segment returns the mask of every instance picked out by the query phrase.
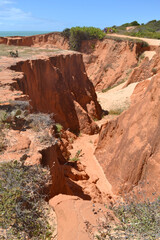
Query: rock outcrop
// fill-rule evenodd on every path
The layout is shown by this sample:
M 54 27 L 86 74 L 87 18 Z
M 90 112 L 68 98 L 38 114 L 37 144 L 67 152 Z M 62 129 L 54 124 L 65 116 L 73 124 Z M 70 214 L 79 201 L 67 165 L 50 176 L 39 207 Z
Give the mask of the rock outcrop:
M 156 193 L 156 197 L 160 192 L 160 181 L 159 183 L 160 169 L 160 129 L 160 73 L 159 75 L 154 76 L 145 90 L 142 96 L 132 105 L 130 109 L 126 111 L 116 119 L 109 122 L 102 126 L 100 133 L 98 144 L 95 154 L 103 169 L 107 178 L 112 186 L 114 193 L 119 194 L 127 193 L 134 189 L 134 190 L 146 192 L 146 197 Z
M 23 93 L 29 96 L 34 111 L 39 111 L 45 113 L 53 113 L 55 121 L 61 124 L 65 129 L 69 129 L 74 132 L 79 132 L 81 131 L 85 133 L 91 134 L 95 133 L 98 129 L 95 123 L 92 118 L 100 119 L 101 117 L 102 111 L 97 99 L 93 85 L 87 77 L 82 59 L 82 55 L 78 53 L 70 52 L 63 53 L 54 55 L 56 56 L 42 58 L 33 60 L 21 61 L 17 62 L 16 65 L 12 65 L 11 69 L 24 73 L 24 77 L 17 80 L 18 84 L 18 88 L 23 91 Z

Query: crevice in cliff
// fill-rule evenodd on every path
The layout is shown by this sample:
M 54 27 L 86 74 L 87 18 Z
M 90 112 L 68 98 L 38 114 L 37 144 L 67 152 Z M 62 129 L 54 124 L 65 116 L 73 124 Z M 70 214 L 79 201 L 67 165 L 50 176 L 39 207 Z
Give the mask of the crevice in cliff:
M 70 54 L 61 55 L 40 59 L 20 61 L 10 67 L 10 69 L 17 72 L 18 78 L 15 74 L 14 80 L 16 80 L 11 84 L 13 88 L 24 92 L 22 98 L 30 99 L 31 107 L 32 107 L 31 112 L 35 113 L 40 112 L 50 114 L 52 113 L 56 122 L 62 125 L 64 130 L 69 128 L 71 130 L 77 133 L 83 131 L 89 134 L 93 134 L 98 131 L 98 127 L 92 119 L 94 117 L 100 120 L 102 111 L 96 96 L 93 85 L 89 80 L 85 72 L 81 54 L 69 53 Z M 39 152 L 41 155 L 41 162 L 43 166 L 49 166 L 52 178 L 52 184 L 48 190 L 47 189 L 48 198 L 50 198 L 61 193 L 69 195 L 74 195 L 86 200 L 91 200 L 90 192 L 84 191 L 83 183 L 91 185 L 88 181 L 90 177 L 83 171 L 81 171 L 82 165 L 80 168 L 74 164 L 65 164 L 69 157 L 66 155 L 64 159 L 64 149 L 61 148 L 63 144 L 60 139 L 56 139 L 61 144 L 55 144 L 51 146 L 46 146 Z M 63 138 L 62 134 L 58 138 Z M 64 146 L 67 144 L 64 140 Z M 99 190 L 97 191 L 100 195 Z
M 24 73 L 22 78 L 17 79 L 17 87 L 22 90 L 24 94 L 28 95 L 31 100 L 31 104 L 34 112 L 37 111 L 47 113 L 53 113 L 55 121 L 61 124 L 65 129 L 69 129 L 74 132 L 78 132 L 82 131 L 89 134 L 93 134 L 98 131 L 98 127 L 92 119 L 93 118 L 101 119 L 102 111 L 97 99 L 93 85 L 86 75 L 84 66 L 81 54 L 77 53 L 67 53 L 67 54 L 50 57 L 43 59 L 30 60 L 18 62 L 16 65 L 11 66 L 12 70 Z
M 61 194 L 72 195 L 77 196 L 85 200 L 91 200 L 91 198 L 89 194 L 84 193 L 84 192 L 82 188 L 78 183 L 78 179 L 79 180 L 82 178 L 77 175 L 76 177 L 76 174 L 72 174 L 72 169 L 76 169 L 70 166 L 70 170 L 67 166 L 67 171 L 65 166 L 59 163 L 62 162 L 63 157 L 61 152 L 59 150 L 57 145 L 56 145 L 46 148 L 40 152 L 42 156 L 41 164 L 44 166 L 48 166 L 49 167 L 52 179 L 52 183 L 47 191 L 48 197 L 49 199 L 59 194 Z M 79 170 L 77 169 L 78 174 L 79 174 Z

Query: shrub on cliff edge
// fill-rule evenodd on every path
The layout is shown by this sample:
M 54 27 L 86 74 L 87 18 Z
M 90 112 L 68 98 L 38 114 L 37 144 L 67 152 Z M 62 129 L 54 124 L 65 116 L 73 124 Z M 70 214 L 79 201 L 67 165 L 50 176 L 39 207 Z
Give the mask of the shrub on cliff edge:
M 68 39 L 69 39 L 70 35 L 70 29 L 69 28 L 65 28 L 62 32 L 62 34 L 61 32 L 62 36 Z
M 81 45 L 81 41 L 84 40 L 98 39 L 100 40 L 104 38 L 105 36 L 104 32 L 101 29 L 93 27 L 73 27 L 70 29 L 64 29 L 64 31 L 62 33 L 63 36 L 67 38 L 69 38 L 69 45 L 71 50 L 75 50 L 77 51 L 79 50 Z

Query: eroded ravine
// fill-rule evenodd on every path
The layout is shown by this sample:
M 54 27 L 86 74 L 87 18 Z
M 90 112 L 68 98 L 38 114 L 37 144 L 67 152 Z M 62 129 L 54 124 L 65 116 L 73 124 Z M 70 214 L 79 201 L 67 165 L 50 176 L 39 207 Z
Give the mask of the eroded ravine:
M 51 59 L 44 59 L 30 61 L 26 60 L 20 61 L 18 58 L 18 62 L 14 64 L 15 60 L 4 58 L 1 61 L 2 65 L 4 61 L 4 71 L 1 72 L 1 76 L 3 89 L 4 97 L 1 102 L 7 103 L 15 99 L 24 101 L 23 100 L 31 99 L 32 112 L 37 111 L 37 110 L 46 113 L 50 113 L 54 112 L 56 120 L 62 124 L 64 128 L 70 128 L 78 132 L 80 131 L 90 133 L 94 133 L 94 129 L 98 129 L 96 123 L 87 114 L 87 110 L 95 119 L 100 118 L 100 113 L 101 109 L 96 101 L 96 97 L 91 84 L 87 79 L 85 75 L 78 74 L 76 69 L 70 69 L 70 76 L 72 73 L 72 81 L 78 76 L 82 80 L 84 76 L 83 85 L 81 81 L 81 89 L 75 85 L 73 86 L 74 82 L 69 82 L 71 78 L 66 78 L 69 72 L 69 65 L 73 66 L 70 61 L 72 61 L 72 55 L 64 57 L 59 55 Z M 29 153 L 27 160 L 31 162 L 36 162 L 39 158 L 43 164 L 52 167 L 53 184 L 51 197 L 60 193 L 76 195 L 84 199 L 93 199 L 91 200 L 102 202 L 105 195 L 108 194 L 110 200 L 112 198 L 110 189 L 106 191 L 101 192 L 101 186 L 96 186 L 96 182 L 102 182 L 102 180 L 98 180 L 95 173 L 90 176 L 89 167 L 86 173 L 86 167 L 82 162 L 75 168 L 64 162 L 68 160 L 64 158 L 67 147 L 65 146 L 68 139 L 63 138 L 61 134 L 63 147 L 59 150 L 58 154 L 55 146 L 46 146 L 44 150 L 39 148 L 39 154 L 36 161 L 35 156 L 36 154 Z M 63 66 L 62 71 L 64 71 L 62 75 L 60 75 L 60 80 L 57 79 L 52 85 L 50 75 L 55 80 L 56 73 L 53 66 L 54 74 L 51 73 L 52 68 L 50 67 L 51 63 L 57 66 L 64 65 L 64 61 L 68 62 L 65 71 Z M 74 112 L 70 109 L 66 107 L 67 99 L 71 99 L 70 92 L 72 92 L 73 103 L 68 103 L 68 105 L 77 102 L 74 108 L 77 115 L 74 117 Z M 53 98 L 49 99 L 50 94 L 44 88 L 43 82 L 46 75 L 49 80 L 49 83 L 45 82 L 45 87 L 52 87 L 52 92 Z M 74 65 L 76 57 L 77 59 L 78 66 L 80 66 L 80 61 L 79 54 L 73 54 Z M 43 73 L 38 75 L 38 69 L 35 68 L 40 65 L 43 65 Z M 63 91 L 68 94 L 64 105 L 63 103 L 64 97 Z M 81 99 L 76 92 L 76 87 L 81 93 Z M 68 81 L 61 85 L 62 77 Z M 59 94 L 59 98 L 54 99 L 56 93 Z M 94 149 L 90 149 L 92 159 Z M 84 72 L 83 65 L 79 71 Z M 64 107 L 63 111 L 57 109 L 61 107 Z M 107 189 L 111 187 L 106 183 Z M 74 120 L 77 118 L 77 126 Z M 27 139 L 31 137 L 29 132 Z M 54 162 L 54 168 L 51 166 Z M 48 71 L 44 71 L 46 67 Z M 53 86 L 55 88 L 55 95 L 54 91 Z M 69 119 L 66 121 L 66 116 Z M 11 68 L 9 62 L 11 62 Z M 66 125 L 67 123 L 71 125 Z M 30 143 L 31 146 L 34 145 Z M 11 154 L 12 159 L 13 154 Z
M 97 143 L 98 135 L 96 134 L 98 130 L 97 125 L 101 126 L 104 122 L 103 130 L 114 123 L 109 121 L 110 117 L 106 116 L 101 121 L 93 121 L 100 117 L 101 109 L 97 101 L 93 86 L 89 83 L 85 85 L 88 80 L 84 71 L 84 66 L 76 59 L 80 59 L 79 54 L 71 54 L 61 52 L 58 56 L 36 59 L 27 60 L 21 59 L 16 60 L 4 58 L 0 60 L 4 68 L 1 74 L 1 91 L 3 98 L 1 105 L 8 104 L 9 100 L 25 100 L 30 98 L 32 101 L 32 111 L 39 111 L 47 113 L 56 113 L 55 119 L 62 124 L 65 130 L 69 129 L 79 134 L 76 139 L 76 136 L 68 133 L 68 135 L 59 133 L 58 138 L 49 145 L 44 145 L 39 142 L 35 142 L 36 138 L 32 136 L 32 130 L 27 131 L 18 132 L 18 138 L 17 145 L 10 149 L 10 159 L 17 156 L 19 160 L 27 149 L 29 149 L 27 161 L 33 164 L 41 162 L 44 165 L 50 166 L 52 175 L 51 199 L 50 204 L 56 211 L 58 222 L 58 239 L 81 240 L 82 238 L 86 240 L 90 239 L 90 235 L 87 231 L 87 223 L 90 222 L 95 225 L 95 220 L 101 217 L 101 210 L 107 211 L 103 204 L 112 204 L 116 197 L 112 192 L 112 187 L 110 183 L 107 179 L 102 168 L 104 159 L 109 159 L 106 153 L 100 166 L 94 154 Z M 127 88 L 121 89 L 122 85 L 98 96 L 104 110 L 110 110 L 105 100 L 110 97 L 111 107 L 112 107 L 118 92 L 119 94 L 118 104 L 121 100 L 122 95 L 125 103 L 125 96 L 127 101 L 125 108 L 129 106 L 130 102 L 130 97 L 136 84 L 135 83 Z M 78 151 L 81 151 L 81 156 L 74 162 L 69 161 L 74 158 Z M 76 84 L 76 78 L 80 81 L 84 78 L 82 89 L 78 87 L 81 85 Z M 20 145 L 23 136 L 25 139 L 25 144 L 20 148 L 16 148 Z M 108 134 L 112 139 L 112 133 L 116 132 L 114 126 Z M 77 60 L 78 68 L 74 69 L 75 60 Z M 56 138 L 52 130 L 48 134 L 52 135 Z M 101 131 L 101 138 L 103 141 L 103 131 Z M 117 136 L 121 135 L 121 131 L 119 132 Z M 114 150 L 114 145 L 112 144 L 112 150 Z M 153 66 L 151 61 L 150 69 Z M 67 155 L 71 151 L 71 156 Z M 64 102 L 68 107 L 65 108 Z M 15 154 L 18 149 L 18 155 Z M 34 136 L 38 134 L 34 132 Z M 4 157 L 8 156 L 8 152 Z M 117 117 L 115 122 L 118 122 Z

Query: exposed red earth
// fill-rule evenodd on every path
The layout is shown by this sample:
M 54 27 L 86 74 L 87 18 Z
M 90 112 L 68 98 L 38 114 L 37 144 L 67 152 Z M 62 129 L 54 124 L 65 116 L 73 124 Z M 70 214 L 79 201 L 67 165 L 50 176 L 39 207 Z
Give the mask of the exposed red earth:
M 25 157 L 25 165 L 42 164 L 51 168 L 52 182 L 48 197 L 50 206 L 55 210 L 57 221 L 57 240 L 88 240 L 93 238 L 97 232 L 97 222 L 104 219 L 105 214 L 109 223 L 113 224 L 118 221 L 113 212 L 105 207 L 121 199 L 126 194 L 132 194 L 133 190 L 138 197 L 139 190 L 145 191 L 147 197 L 153 197 L 153 191 L 158 196 L 160 192 L 159 178 L 160 174 L 160 155 L 159 139 L 160 111 L 159 107 L 160 83 L 160 51 L 157 45 L 145 49 L 138 43 L 108 39 L 101 41 L 87 41 L 82 43 L 81 53 L 68 51 L 68 42 L 58 33 L 26 37 L 0 38 L 0 44 L 19 46 L 33 46 L 41 51 L 32 52 L 29 56 L 23 56 L 23 49 L 19 50 L 20 56 L 16 59 L 9 56 L 0 56 L 0 111 L 10 109 L 13 113 L 15 101 L 23 103 L 30 101 L 30 105 L 27 109 L 29 117 L 35 114 L 50 114 L 55 123 L 61 124 L 63 128 L 58 133 L 53 123 L 44 128 L 33 125 L 24 129 L 19 121 L 17 127 L 3 129 L 6 145 L 0 156 L 0 161 L 20 160 Z M 119 115 L 103 115 L 101 110 L 110 111 L 125 110 Z M 76 161 L 72 161 L 79 150 L 81 154 Z M 108 88 L 110 86 L 115 88 L 105 92 L 100 91 Z M 99 91 L 96 95 L 95 89 Z M 140 57 L 142 53 L 145 57 Z

